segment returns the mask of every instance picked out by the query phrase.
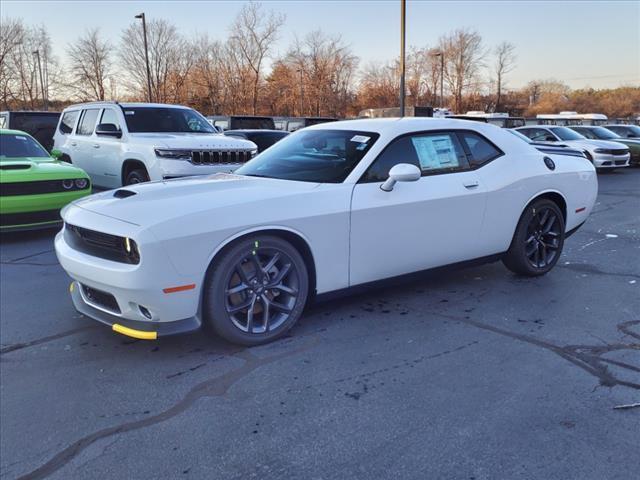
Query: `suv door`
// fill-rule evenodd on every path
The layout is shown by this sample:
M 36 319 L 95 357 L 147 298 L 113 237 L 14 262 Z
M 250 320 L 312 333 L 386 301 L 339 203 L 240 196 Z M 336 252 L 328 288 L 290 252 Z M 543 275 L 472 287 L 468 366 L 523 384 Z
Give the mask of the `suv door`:
M 486 193 L 477 173 L 470 168 L 467 154 L 455 131 L 418 133 L 402 136 L 391 142 L 372 164 L 353 190 L 351 210 L 350 265 L 350 284 L 354 285 L 453 263 L 482 256 L 484 249 L 478 235 L 481 230 L 486 200 Z M 421 169 L 423 176 L 416 182 L 398 182 L 390 193 L 380 189 L 381 183 L 387 179 L 390 168 L 398 163 L 412 163 Z
M 110 136 L 94 134 L 95 138 L 93 156 L 93 161 L 95 164 L 95 168 L 99 168 L 102 177 L 103 187 L 116 188 L 122 186 L 122 160 L 120 155 L 123 139 L 123 137 Z M 102 110 L 97 125 L 104 124 L 113 124 L 122 136 L 122 130 L 121 121 L 119 113 L 115 108 L 107 107 Z
M 100 165 L 97 164 L 94 159 L 97 148 L 96 138 L 94 136 L 94 131 L 101 108 L 87 108 L 82 110 L 75 132 L 70 139 L 71 152 L 72 163 L 84 170 L 91 178 L 93 184 L 100 186 L 104 186 L 104 176 L 101 171 Z

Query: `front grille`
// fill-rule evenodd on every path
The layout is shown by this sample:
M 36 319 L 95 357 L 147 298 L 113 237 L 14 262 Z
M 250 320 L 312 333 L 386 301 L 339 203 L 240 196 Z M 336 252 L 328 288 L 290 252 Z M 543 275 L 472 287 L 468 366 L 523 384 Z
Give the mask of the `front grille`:
M 59 208 L 54 210 L 50 210 L 34 212 L 3 214 L 0 215 L 0 225 L 3 227 L 16 226 L 52 222 L 56 222 L 61 220 Z
M 191 151 L 191 163 L 198 165 L 230 164 L 239 164 L 244 163 L 251 159 L 251 150 L 245 150 L 223 151 L 217 150 L 203 150 L 199 151 Z
M 38 181 L 20 182 L 4 183 L 0 184 L 0 196 L 34 195 L 66 192 L 79 190 L 72 179 L 67 180 L 48 180 Z M 67 187 L 66 189 L 62 182 L 66 182 Z M 87 189 L 90 187 L 87 184 Z
M 620 165 L 625 165 L 627 163 L 626 160 L 617 160 L 614 162 L 616 166 Z
M 114 296 L 106 292 L 89 287 L 85 285 L 81 285 L 82 291 L 86 300 L 91 303 L 98 306 L 117 314 L 121 313 L 119 306 Z
M 75 249 L 84 253 L 101 258 L 122 263 L 139 264 L 139 257 L 136 244 L 133 240 L 129 240 L 130 252 L 127 252 L 125 238 L 76 226 L 69 224 L 65 224 L 65 238 L 70 245 Z
M 629 152 L 628 151 L 627 149 L 613 149 L 615 150 L 611 150 L 611 154 L 614 155 L 625 155 Z

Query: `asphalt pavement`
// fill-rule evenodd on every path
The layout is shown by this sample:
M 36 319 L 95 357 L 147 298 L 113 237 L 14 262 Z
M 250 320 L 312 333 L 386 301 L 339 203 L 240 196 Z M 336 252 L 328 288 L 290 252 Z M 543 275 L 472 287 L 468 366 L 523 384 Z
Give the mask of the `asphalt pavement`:
M 1 238 L 0 329 L 0 474 L 1 478 L 104 479 L 387 479 L 634 479 L 640 475 L 640 408 L 614 409 L 640 401 L 640 168 L 599 175 L 600 190 L 596 207 L 586 225 L 567 241 L 558 266 L 544 278 L 517 278 L 499 263 L 439 274 L 310 307 L 288 337 L 272 344 L 246 350 L 201 333 L 146 342 L 122 337 L 74 311 L 68 293 L 69 279 L 54 257 L 52 231 L 6 235 Z

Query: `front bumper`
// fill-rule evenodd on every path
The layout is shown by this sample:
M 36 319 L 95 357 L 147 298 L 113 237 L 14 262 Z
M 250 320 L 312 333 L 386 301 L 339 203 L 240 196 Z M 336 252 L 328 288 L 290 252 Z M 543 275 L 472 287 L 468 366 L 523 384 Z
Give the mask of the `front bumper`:
M 194 330 L 201 325 L 199 314 L 201 279 L 179 274 L 168 259 L 162 246 L 148 235 L 130 229 L 135 228 L 113 219 L 80 209 L 74 209 L 71 215 L 65 214 L 65 218 L 69 223 L 85 225 L 89 228 L 99 220 L 103 230 L 117 235 L 134 237 L 140 249 L 140 262 L 136 264 L 123 263 L 95 256 L 75 249 L 67 238 L 73 233 L 65 227 L 55 238 L 55 251 L 61 265 L 74 281 L 72 296 L 76 309 L 85 315 L 112 326 L 116 324 L 142 331 L 157 332 L 157 335 L 166 335 Z M 187 289 L 175 288 L 187 285 Z
M 201 326 L 201 320 L 196 316 L 190 317 L 182 320 L 169 322 L 161 322 L 139 321 L 126 319 L 109 313 L 102 309 L 97 308 L 91 305 L 83 294 L 82 287 L 78 282 L 74 281 L 70 286 L 71 297 L 76 310 L 80 313 L 111 327 L 113 331 L 135 338 L 153 340 L 160 336 L 166 336 L 180 334 L 198 330 Z
M 625 155 L 595 154 L 593 162 L 595 167 L 604 169 L 609 168 L 620 168 L 629 166 L 630 156 L 629 152 Z

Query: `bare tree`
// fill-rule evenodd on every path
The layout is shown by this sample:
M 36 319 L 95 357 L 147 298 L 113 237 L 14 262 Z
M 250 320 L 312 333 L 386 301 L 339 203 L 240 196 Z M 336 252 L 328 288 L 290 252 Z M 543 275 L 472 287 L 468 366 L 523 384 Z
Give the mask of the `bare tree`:
M 160 19 L 147 22 L 147 29 L 149 53 L 149 59 L 151 71 L 152 97 L 157 101 L 162 102 L 177 101 L 185 96 L 186 80 L 193 66 L 195 57 L 193 48 L 178 32 L 176 27 L 165 20 Z M 122 34 L 120 53 L 121 67 L 128 73 L 129 79 L 128 85 L 134 91 L 137 96 L 142 96 L 147 87 L 147 76 L 142 26 L 134 22 Z
M 480 82 L 479 74 L 486 54 L 480 34 L 475 31 L 467 29 L 459 29 L 440 39 L 440 50 L 445 54 L 445 69 L 444 76 L 454 100 L 454 110 L 459 113 L 463 110 L 463 94 L 469 90 L 475 89 Z
M 99 29 L 95 28 L 88 31 L 68 47 L 67 52 L 70 62 L 70 88 L 82 101 L 97 100 L 104 100 L 107 89 L 107 83 L 112 73 L 112 46 L 109 41 L 100 38 Z
M 241 58 L 239 64 L 245 64 L 252 73 L 253 78 L 252 93 L 252 111 L 255 116 L 258 107 L 260 83 L 263 64 L 277 38 L 278 31 L 284 23 L 285 17 L 274 12 L 264 15 L 260 4 L 251 2 L 243 6 L 231 28 L 230 46 L 238 51 Z
M 514 69 L 516 60 L 515 51 L 515 46 L 508 42 L 501 42 L 495 49 L 495 61 L 494 70 L 496 85 L 496 95 L 495 110 L 499 111 L 501 105 L 502 93 L 505 83 L 504 77 Z
M 22 43 L 24 42 L 25 28 L 21 20 L 9 18 L 2 18 L 0 21 L 0 97 L 4 108 L 9 108 L 9 101 L 13 98 L 16 93 L 14 89 L 16 77 L 15 73 L 13 60 Z

